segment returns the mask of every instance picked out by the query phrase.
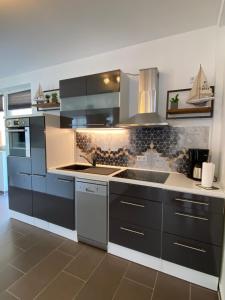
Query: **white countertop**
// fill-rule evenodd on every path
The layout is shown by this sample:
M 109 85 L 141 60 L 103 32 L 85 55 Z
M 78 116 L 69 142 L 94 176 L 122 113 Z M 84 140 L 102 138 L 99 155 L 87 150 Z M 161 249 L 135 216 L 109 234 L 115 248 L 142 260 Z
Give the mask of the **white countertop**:
M 164 184 L 138 180 L 128 179 L 124 178 L 114 177 L 112 176 L 124 170 L 129 169 L 124 167 L 113 167 L 116 168 L 120 168 L 120 171 L 115 172 L 109 175 L 103 175 L 87 173 L 76 171 L 69 171 L 59 170 L 55 167 L 48 170 L 49 173 L 59 174 L 64 175 L 71 176 L 79 178 L 102 181 L 108 181 L 106 182 L 112 181 L 121 182 L 146 186 L 162 188 L 162 189 L 171 190 L 190 193 L 196 194 L 213 197 L 225 198 L 225 192 L 221 188 L 219 183 L 215 183 L 214 186 L 218 187 L 218 190 L 206 190 L 195 185 L 200 183 L 188 178 L 184 174 L 176 173 L 169 173 L 169 176 Z M 105 167 L 112 167 L 114 166 L 102 165 L 98 166 Z M 61 165 L 57 167 L 62 167 Z M 149 171 L 145 169 L 144 171 Z M 82 163 L 77 163 L 80 164 Z M 85 165 L 87 164 L 82 164 Z M 140 170 L 142 169 L 137 169 Z M 156 170 L 151 170 L 154 171 Z

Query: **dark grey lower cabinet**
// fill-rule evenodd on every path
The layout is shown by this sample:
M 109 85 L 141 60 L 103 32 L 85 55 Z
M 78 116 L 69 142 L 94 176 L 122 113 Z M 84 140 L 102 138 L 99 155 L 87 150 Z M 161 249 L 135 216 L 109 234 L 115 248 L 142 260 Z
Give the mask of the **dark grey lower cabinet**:
M 142 227 L 131 224 L 120 220 L 114 219 L 110 219 L 109 224 L 109 230 L 110 242 L 121 245 L 125 247 L 145 253 L 157 257 L 161 257 L 161 233 L 160 231 Z
M 216 276 L 219 276 L 220 272 L 221 258 L 222 251 L 221 247 L 219 247 L 189 239 L 174 235 L 165 233 L 163 235 L 163 247 L 162 258 L 166 260 L 189 268 L 194 269 L 201 272 Z
M 116 182 L 110 182 L 109 187 L 109 241 L 113 243 L 157 257 L 161 257 L 162 218 L 162 204 L 160 198 L 160 189 L 151 188 L 143 186 Z
M 53 195 L 44 194 L 39 192 L 33 192 L 33 216 L 37 218 L 41 219 L 59 226 L 61 226 L 68 229 L 75 230 L 75 215 L 74 200 L 64 198 L 55 196 Z
M 47 174 L 47 176 L 33 175 L 32 181 L 33 195 L 33 216 L 35 217 L 65 228 L 73 230 L 75 229 L 75 212 L 74 179 L 70 177 L 66 176 L 62 176 L 53 174 Z
M 20 157 L 8 156 L 8 167 L 9 201 L 9 208 L 15 211 L 32 216 L 32 197 L 31 172 L 31 159 L 29 158 Z
M 14 186 L 10 186 L 10 184 L 8 189 L 9 197 L 9 207 L 10 209 L 15 211 L 21 213 L 31 216 L 32 216 L 33 212 L 32 197 L 32 190 L 30 189 L 19 188 Z

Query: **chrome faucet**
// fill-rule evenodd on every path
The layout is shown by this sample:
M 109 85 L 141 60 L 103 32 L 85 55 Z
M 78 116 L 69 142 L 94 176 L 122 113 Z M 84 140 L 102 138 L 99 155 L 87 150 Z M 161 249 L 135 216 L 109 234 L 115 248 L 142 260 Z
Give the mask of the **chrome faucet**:
M 97 157 L 96 153 L 94 153 L 90 155 L 90 159 L 89 157 L 84 155 L 81 155 L 79 156 L 83 158 L 88 162 L 94 167 L 96 167 Z

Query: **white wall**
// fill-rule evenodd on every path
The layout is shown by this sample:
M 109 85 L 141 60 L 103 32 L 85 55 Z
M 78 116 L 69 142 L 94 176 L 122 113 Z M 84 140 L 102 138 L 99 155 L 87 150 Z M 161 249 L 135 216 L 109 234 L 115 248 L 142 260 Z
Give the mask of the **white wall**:
M 0 89 L 11 86 L 30 83 L 33 96 L 40 82 L 44 90 L 58 88 L 60 79 L 90 74 L 120 68 L 122 71 L 130 73 L 137 73 L 139 69 L 158 66 L 160 74 L 160 92 L 159 111 L 161 115 L 165 116 L 166 106 L 166 96 L 167 90 L 186 88 L 191 87 L 190 78 L 196 75 L 201 62 L 209 80 L 210 84 L 215 84 L 215 58 L 216 36 L 216 27 L 207 28 L 152 41 L 132 46 L 95 56 L 54 66 L 13 77 L 0 79 Z M 205 125 L 212 126 L 212 119 L 205 119 L 199 120 L 174 121 L 170 124 L 189 126 L 195 124 L 196 126 Z M 136 113 L 137 103 L 137 98 L 134 92 L 130 99 L 130 115 Z M 137 84 L 135 79 L 131 85 L 132 92 Z M 219 138 L 214 135 L 212 144 Z M 217 153 L 214 158 L 217 159 Z

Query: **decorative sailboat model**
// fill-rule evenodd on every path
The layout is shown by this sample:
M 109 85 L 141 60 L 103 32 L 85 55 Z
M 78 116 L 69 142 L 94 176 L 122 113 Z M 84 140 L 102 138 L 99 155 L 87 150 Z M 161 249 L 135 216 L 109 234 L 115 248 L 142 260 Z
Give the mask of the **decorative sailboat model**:
M 34 100 L 38 102 L 44 101 L 45 98 L 44 93 L 40 84 L 39 85 L 37 91 L 35 95 L 35 96 Z
M 201 65 L 200 64 L 200 68 L 196 78 L 194 81 L 193 86 L 190 92 L 190 96 L 186 102 L 190 104 L 197 105 L 203 105 L 210 101 L 214 100 L 214 98 L 212 90 L 209 85 L 205 74 Z

